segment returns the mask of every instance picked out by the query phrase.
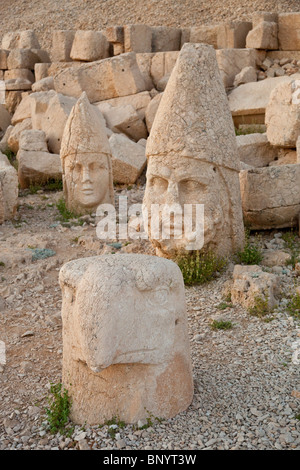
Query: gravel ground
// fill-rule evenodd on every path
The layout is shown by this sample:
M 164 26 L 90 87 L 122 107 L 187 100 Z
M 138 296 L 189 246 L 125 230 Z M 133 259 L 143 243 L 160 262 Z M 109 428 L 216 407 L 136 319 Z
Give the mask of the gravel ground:
M 152 416 L 144 429 L 116 424 L 113 431 L 107 426 L 75 426 L 69 436 L 51 434 L 48 429 L 45 409 L 50 393 L 50 384 L 60 382 L 62 352 L 61 323 L 61 294 L 58 282 L 58 273 L 61 266 L 68 260 L 114 251 L 113 247 L 101 243 L 97 238 L 93 220 L 81 226 L 64 226 L 58 223 L 56 203 L 63 194 L 42 192 L 21 196 L 17 221 L 4 223 L 0 228 L 0 249 L 8 251 L 12 247 L 10 258 L 15 264 L 0 267 L 0 340 L 6 344 L 6 365 L 0 366 L 0 450 L 58 449 L 177 450 L 223 449 L 278 450 L 300 450 L 300 420 L 295 417 L 300 414 L 300 368 L 292 359 L 295 345 L 300 349 L 300 321 L 289 315 L 286 309 L 287 298 L 299 282 L 294 271 L 286 267 L 276 268 L 282 280 L 282 298 L 279 307 L 272 315 L 272 321 L 267 322 L 250 315 L 243 307 L 235 306 L 220 310 L 220 304 L 224 299 L 224 289 L 232 274 L 233 264 L 228 264 L 228 270 L 207 285 L 186 287 L 186 296 L 195 389 L 193 402 L 187 410 L 172 419 L 160 421 Z M 55 251 L 55 256 L 34 262 L 24 261 L 22 249 L 29 248 L 48 248 Z M 281 236 L 272 232 L 261 233 L 261 245 L 268 250 L 284 246 Z M 154 253 L 148 241 L 141 242 L 135 241 L 116 252 Z M 130 203 L 142 201 L 144 187 L 133 186 L 132 190 L 116 189 L 116 196 L 128 194 Z M 231 320 L 233 327 L 228 330 L 213 330 L 210 323 L 217 319 Z
M 180 27 L 219 23 L 229 19 L 251 20 L 252 14 L 257 11 L 276 11 L 281 12 L 300 11 L 299 0 L 258 0 L 243 2 L 239 0 L 231 0 L 224 2 L 217 0 L 149 0 L 145 2 L 137 0 L 73 0 L 1 0 L 0 11 L 0 39 L 5 32 L 21 29 L 34 29 L 37 33 L 42 47 L 49 49 L 51 44 L 52 31 L 56 29 L 86 29 L 101 30 L 107 26 L 134 23 L 142 23 L 152 25 L 178 26 Z

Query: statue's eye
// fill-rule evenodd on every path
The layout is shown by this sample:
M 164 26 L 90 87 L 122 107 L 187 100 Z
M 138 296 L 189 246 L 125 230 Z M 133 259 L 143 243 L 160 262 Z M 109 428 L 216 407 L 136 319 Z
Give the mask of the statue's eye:
M 180 191 L 184 192 L 199 191 L 203 192 L 206 188 L 206 186 L 196 180 L 188 179 L 180 182 Z
M 151 292 L 150 303 L 153 305 L 159 306 L 163 306 L 167 303 L 169 296 L 169 289 L 165 287 L 160 287 Z
M 155 176 L 151 178 L 150 183 L 151 186 L 153 190 L 159 193 L 163 193 L 163 192 L 167 191 L 168 187 L 168 182 L 166 179 L 156 176 Z
M 74 167 L 74 171 L 78 173 L 80 173 L 82 169 L 82 165 L 78 163 L 76 163 Z

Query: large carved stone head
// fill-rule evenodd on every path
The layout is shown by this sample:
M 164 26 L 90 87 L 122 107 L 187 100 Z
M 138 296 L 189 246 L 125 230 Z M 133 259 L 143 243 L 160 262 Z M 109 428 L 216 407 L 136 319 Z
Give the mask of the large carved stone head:
M 100 204 L 105 203 L 114 204 L 111 158 L 110 148 L 106 132 L 104 119 L 98 109 L 90 104 L 84 92 L 73 108 L 67 121 L 62 140 L 61 155 L 63 174 L 64 194 L 68 208 L 76 213 L 81 214 L 95 211 Z
M 240 248 L 243 243 L 244 232 L 239 181 L 239 162 L 233 123 L 223 83 L 219 72 L 214 49 L 210 46 L 203 44 L 185 44 L 180 53 L 163 96 L 148 139 L 146 151 L 148 161 L 147 176 L 144 204 L 148 214 L 148 234 L 159 255 L 169 257 L 184 249 L 191 249 L 191 240 L 184 230 L 182 238 L 171 237 L 167 239 L 162 236 L 154 239 L 151 233 L 151 205 L 177 205 L 179 211 L 184 209 L 184 204 L 204 205 L 204 249 L 212 249 L 220 255 L 227 255 Z M 159 223 L 163 234 L 164 220 L 162 216 Z

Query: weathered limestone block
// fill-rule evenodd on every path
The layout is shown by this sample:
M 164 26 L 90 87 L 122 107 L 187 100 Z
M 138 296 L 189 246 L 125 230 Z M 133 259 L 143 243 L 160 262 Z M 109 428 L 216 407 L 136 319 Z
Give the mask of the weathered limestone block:
M 179 51 L 171 51 L 169 52 L 156 53 L 151 59 L 151 64 L 150 73 L 154 84 L 157 85 L 160 80 L 167 75 L 170 75 L 176 63 L 178 57 Z
M 19 69 L 14 69 L 6 70 L 4 73 L 4 80 L 21 79 L 29 80 L 33 84 L 35 80 L 35 77 L 32 71 L 28 69 L 25 69 L 21 68 Z
M 274 274 L 263 271 L 261 267 L 256 265 L 248 266 L 235 265 L 233 273 L 233 285 L 231 291 L 231 300 L 234 305 L 237 304 L 241 305 L 248 309 L 254 307 L 257 303 L 258 299 L 263 300 L 271 311 L 278 303 L 277 298 L 280 292 L 280 278 Z
M 110 26 L 105 29 L 105 34 L 107 41 L 109 41 L 111 43 L 118 43 L 123 44 L 124 42 L 124 30 L 123 26 Z
M 122 184 L 134 184 L 146 166 L 147 161 L 145 153 L 145 147 L 139 144 L 134 142 L 124 135 L 120 134 L 113 134 L 109 139 L 112 156 L 112 169 L 114 182 Z
M 33 83 L 32 87 L 32 91 L 35 92 L 40 92 L 54 90 L 54 81 L 53 77 L 47 77 Z
M 151 100 L 151 96 L 148 90 L 143 92 L 132 95 L 114 98 L 107 100 L 102 101 L 98 103 L 94 103 L 94 105 L 98 106 L 101 112 L 101 106 L 105 111 L 107 103 L 113 107 L 119 107 L 129 105 L 133 106 L 133 107 L 139 116 L 142 121 L 145 117 L 146 108 L 149 104 Z
M 172 237 L 167 239 L 160 235 L 154 237 L 151 231 L 151 204 L 175 204 L 179 215 L 183 204 L 205 204 L 204 229 L 204 249 L 212 249 L 216 254 L 225 255 L 237 250 L 244 242 L 244 235 L 239 184 L 239 172 L 240 166 L 232 118 L 228 106 L 228 101 L 217 64 L 215 50 L 210 45 L 186 43 L 181 50 L 165 91 L 162 98 L 147 142 L 146 153 L 148 161 L 147 176 L 144 205 L 148 212 L 148 230 L 149 238 L 155 246 L 159 255 L 169 257 L 181 250 L 200 249 L 195 247 L 199 242 L 191 232 L 186 231 L 181 238 Z M 165 228 L 165 222 L 161 217 L 159 223 L 162 234 Z
M 4 221 L 4 200 L 2 186 L 0 183 L 0 226 Z
M 48 72 L 51 65 L 50 63 L 36 63 L 34 68 L 35 80 L 38 81 L 47 77 L 48 77 Z
M 277 146 L 295 148 L 297 139 L 300 134 L 300 80 L 291 80 L 291 81 L 279 84 L 272 92 L 266 109 L 266 114 L 265 121 L 267 128 L 267 134 L 269 142 L 273 145 Z
M 269 166 L 274 166 L 292 164 L 296 164 L 297 162 L 297 153 L 296 151 L 291 149 L 279 148 L 278 151 L 278 157 L 275 161 L 271 162 L 270 162 Z
M 264 266 L 270 267 L 279 266 L 285 267 L 286 266 L 288 261 L 290 260 L 291 256 L 289 253 L 279 250 L 276 250 L 272 251 L 268 251 L 263 255 L 262 264 Z
M 280 13 L 278 16 L 278 31 L 279 49 L 283 51 L 300 51 L 300 37 L 299 33 L 300 29 L 300 12 L 295 12 L 293 13 Z
M 298 218 L 300 211 L 300 165 L 296 164 L 272 166 L 262 168 L 258 168 L 250 170 L 244 170 L 240 172 L 240 182 L 244 220 L 250 229 L 268 229 L 290 227 L 298 225 Z
M 218 34 L 217 43 L 218 49 L 225 49 L 232 48 L 241 49 L 245 48 L 246 44 L 246 39 L 247 35 L 252 28 L 252 22 L 234 21 L 230 21 L 219 25 L 218 30 Z
M 9 220 L 13 218 L 16 212 L 18 203 L 18 178 L 16 169 L 10 164 L 6 156 L 0 153 L 0 186 L 2 190 L 2 213 L 4 213 L 3 220 Z M 1 200 L 0 205 L 1 207 Z
M 43 92 L 31 94 L 31 109 L 32 125 L 33 129 L 37 129 L 42 130 L 46 133 L 49 151 L 56 154 L 60 153 L 61 142 L 65 124 L 72 109 L 76 102 L 76 99 L 71 97 L 60 94 L 52 90 L 48 92 Z
M 287 76 L 270 78 L 261 81 L 243 84 L 231 91 L 228 96 L 229 105 L 235 124 L 242 123 L 250 123 L 265 124 L 265 114 L 272 90 L 281 83 L 287 83 L 300 78 L 300 74 L 296 74 L 291 76 Z
M 9 52 L 9 51 L 2 49 L 0 49 L 0 70 L 7 70 L 7 59 Z
M 17 79 L 13 79 L 5 80 L 5 90 L 8 91 L 22 91 L 31 90 L 32 84 L 33 83 L 29 80 L 24 78 L 15 78 Z
M 234 80 L 233 86 L 236 87 L 242 84 L 248 83 L 251 82 L 256 82 L 257 80 L 257 72 L 256 68 L 252 66 L 247 66 L 249 67 L 244 67 L 236 76 Z
M 52 38 L 52 42 L 51 57 L 52 62 L 67 62 L 72 60 L 70 56 L 71 51 L 73 42 L 75 35 L 75 30 L 58 30 L 53 32 Z
M 145 84 L 137 64 L 135 53 L 122 54 L 122 55 L 74 67 L 69 67 L 60 71 L 54 76 L 55 90 L 60 93 L 77 98 L 81 96 L 82 92 L 86 91 L 89 101 L 93 103 L 121 96 L 125 96 L 145 91 Z
M 17 154 L 17 153 L 19 149 L 19 142 L 21 133 L 25 130 L 31 130 L 32 128 L 32 123 L 31 118 L 26 118 L 16 124 L 10 133 L 7 141 L 9 149 L 14 153 Z
M 11 32 L 4 34 L 2 41 L 2 48 L 7 50 L 18 49 L 40 49 L 40 45 L 36 35 L 34 31 L 30 30 L 25 30 L 23 31 L 19 31 Z
M 9 70 L 14 69 L 25 69 L 34 70 L 35 63 L 40 62 L 41 61 L 37 54 L 30 49 L 14 49 L 10 51 L 10 52 L 7 58 L 7 66 Z
M 104 35 L 99 31 L 92 31 L 78 30 L 75 34 L 70 55 L 72 60 L 76 60 L 90 62 L 95 61 L 109 57 L 109 43 Z
M 124 25 L 124 52 L 133 52 L 140 53 L 151 52 L 152 48 L 152 32 L 151 27 L 143 24 L 132 24 L 128 25 Z
M 116 133 L 121 133 L 125 134 L 136 142 L 142 138 L 147 138 L 148 134 L 146 126 L 143 120 L 141 120 L 138 114 L 135 110 L 133 106 L 129 104 L 127 105 L 117 107 L 113 107 L 107 103 L 103 105 L 100 103 L 98 107 L 102 113 L 106 121 L 107 127 Z
M 277 158 L 278 151 L 275 147 L 271 146 L 266 135 L 267 134 L 256 133 L 252 133 L 254 134 L 242 135 L 236 137 L 237 142 L 238 152 L 240 160 L 246 164 L 256 168 L 263 167 L 267 166 Z
M 23 189 L 30 187 L 30 185 L 41 184 L 41 185 L 52 179 L 61 181 L 62 177 L 61 161 L 59 155 L 50 153 L 47 151 L 42 151 L 24 150 L 20 149 L 17 154 L 18 166 L 18 176 L 20 187 Z
M 108 139 L 106 132 L 105 121 L 102 115 L 96 106 L 92 106 L 89 102 L 86 93 L 83 93 L 73 108 L 70 114 L 64 129 L 61 148 L 61 157 L 63 173 L 63 180 L 64 194 L 67 207 L 76 213 L 88 213 L 95 210 L 101 204 L 114 204 L 114 198 L 111 159 L 111 152 Z
M 48 149 L 46 139 L 46 135 L 44 131 L 40 130 L 24 130 L 20 135 L 19 144 L 19 148 L 20 150 L 31 151 L 48 152 Z
M 257 51 L 254 49 L 222 49 L 216 51 L 217 58 L 218 64 L 225 88 L 229 88 L 233 86 L 234 80 L 237 74 L 241 72 L 245 67 L 250 67 L 257 68 L 257 64 L 264 58 L 265 52 L 261 51 Z
M 152 52 L 175 51 L 179 51 L 181 47 L 181 28 L 176 28 L 161 26 L 154 26 L 150 29 L 152 29 Z
M 5 96 L 5 106 L 10 115 L 13 115 L 16 109 L 20 103 L 22 99 L 23 91 L 6 91 Z
M 191 27 L 190 29 L 189 40 L 185 40 L 185 42 L 200 43 L 205 43 L 211 45 L 216 49 L 218 48 L 218 34 L 220 25 L 210 25 L 208 26 Z
M 9 113 L 3 104 L 0 104 L 0 131 L 1 131 L 5 132 L 8 127 L 11 123 L 11 117 Z
M 274 12 L 258 11 L 252 15 L 252 20 L 253 28 L 257 26 L 259 24 L 263 22 L 271 22 L 278 23 L 278 13 Z
M 117 256 L 109 255 L 82 259 L 69 262 L 62 267 L 59 278 L 63 297 L 62 317 L 63 321 L 63 384 L 68 390 L 72 401 L 71 410 L 71 420 L 76 423 L 100 424 L 116 416 L 127 423 L 134 423 L 151 415 L 160 418 L 170 418 L 189 407 L 193 396 L 193 384 L 183 279 L 182 275 L 177 265 L 171 261 L 145 255 L 121 254 Z
M 246 39 L 246 47 L 249 48 L 261 49 L 270 50 L 278 50 L 278 25 L 274 22 L 262 21 L 249 32 Z
M 163 95 L 162 93 L 159 93 L 151 100 L 147 107 L 145 114 L 147 129 L 149 133 L 150 133 L 159 105 Z

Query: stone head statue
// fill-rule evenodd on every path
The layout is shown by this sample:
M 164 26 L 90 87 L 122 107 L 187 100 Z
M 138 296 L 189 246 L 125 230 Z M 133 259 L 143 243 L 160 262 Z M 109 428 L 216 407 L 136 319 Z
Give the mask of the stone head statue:
M 180 52 L 158 109 L 147 143 L 146 152 L 148 161 L 147 176 L 144 204 L 148 214 L 148 234 L 159 255 L 169 257 L 187 248 L 191 241 L 183 229 L 183 235 L 180 239 L 159 237 L 154 239 L 151 235 L 151 206 L 156 204 L 163 205 L 174 205 L 183 210 L 185 204 L 204 205 L 204 249 L 211 249 L 220 255 L 228 255 L 243 246 L 244 232 L 239 181 L 239 162 L 233 123 L 229 109 L 223 83 L 219 72 L 214 49 L 210 46 L 203 44 L 185 44 Z M 163 216 L 160 218 L 160 229 L 164 224 Z
M 192 394 L 192 382 L 184 287 L 182 276 L 178 266 L 171 261 L 152 256 L 119 254 L 94 257 L 69 262 L 60 271 L 60 282 L 63 294 L 63 308 L 62 312 L 63 324 L 64 357 L 63 376 L 66 384 L 72 384 L 71 390 L 73 394 L 74 414 L 80 420 L 93 421 L 96 411 L 102 416 L 108 413 L 121 415 L 130 421 L 134 421 L 145 415 L 145 408 L 157 412 L 156 416 L 173 414 L 190 401 Z M 84 387 L 85 393 L 91 387 L 91 403 L 81 403 L 79 387 Z M 79 369 L 84 372 L 86 384 L 82 382 Z
M 111 158 L 111 153 L 106 131 L 104 118 L 96 107 L 90 104 L 85 91 L 78 100 L 72 110 L 65 126 L 60 153 L 62 162 L 64 191 L 67 207 L 76 213 L 81 214 L 88 213 L 96 210 L 99 205 L 103 203 L 107 203 L 114 204 L 113 184 Z

